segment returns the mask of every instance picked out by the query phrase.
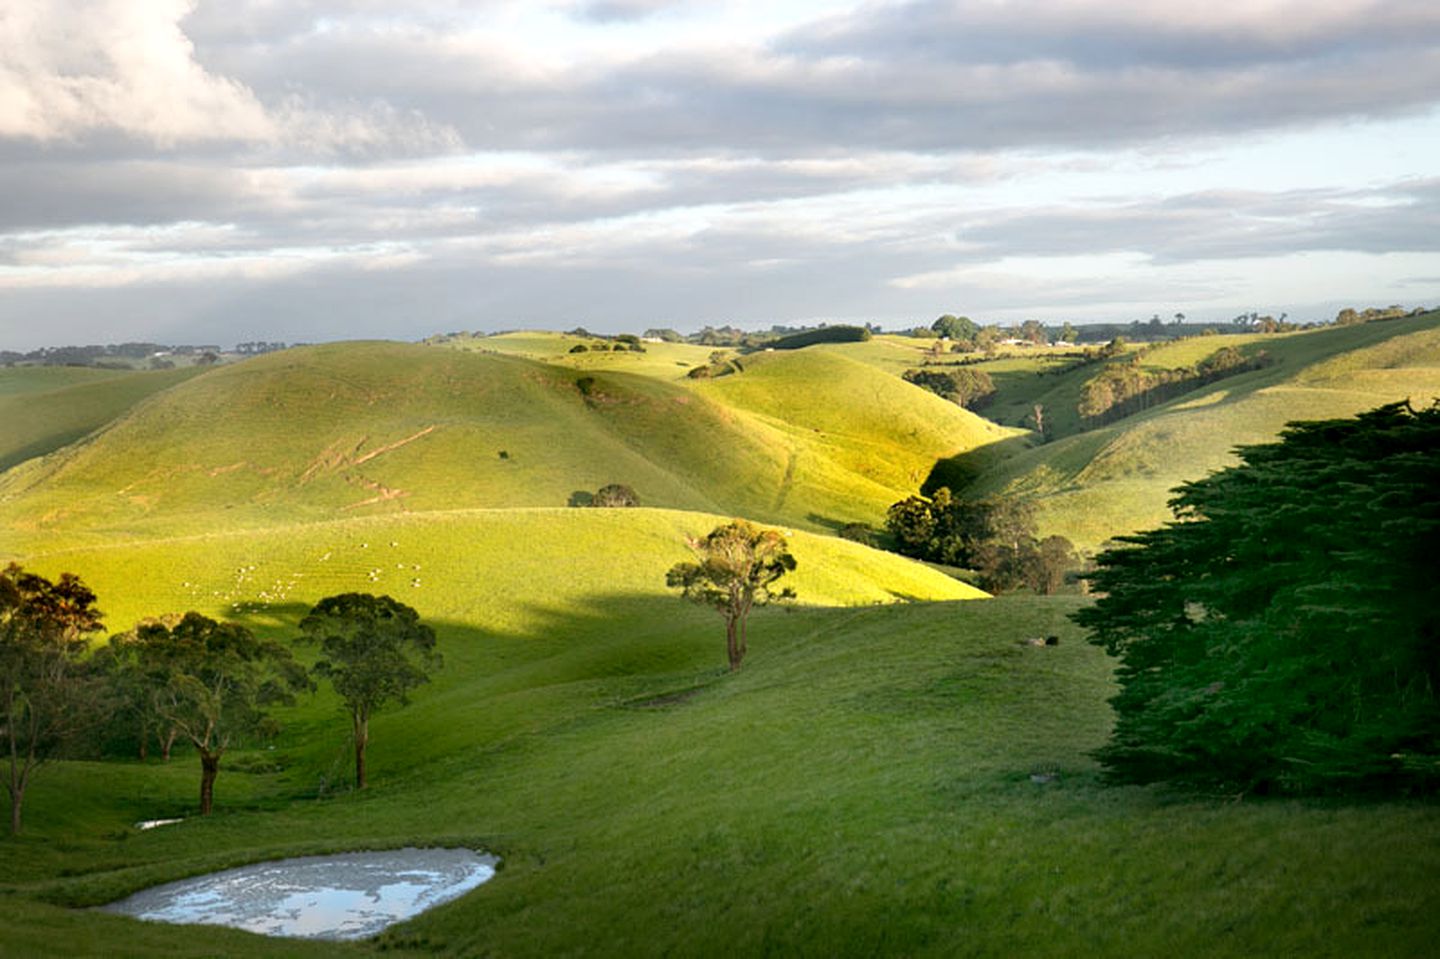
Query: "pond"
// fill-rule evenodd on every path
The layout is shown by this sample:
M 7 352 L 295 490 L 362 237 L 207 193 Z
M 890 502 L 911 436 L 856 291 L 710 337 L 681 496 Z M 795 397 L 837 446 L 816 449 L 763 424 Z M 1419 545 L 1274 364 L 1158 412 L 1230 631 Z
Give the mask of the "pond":
M 405 849 L 296 858 L 259 863 L 154 887 L 99 908 L 141 919 L 173 923 L 223 925 L 266 935 L 321 939 L 361 939 L 375 934 L 392 924 L 461 895 L 494 876 L 497 858 L 466 849 Z

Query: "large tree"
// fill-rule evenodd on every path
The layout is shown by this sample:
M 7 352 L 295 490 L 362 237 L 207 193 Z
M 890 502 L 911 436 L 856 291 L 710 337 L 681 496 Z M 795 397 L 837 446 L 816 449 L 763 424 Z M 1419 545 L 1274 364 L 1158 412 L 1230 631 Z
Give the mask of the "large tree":
M 96 597 L 76 576 L 65 572 L 54 582 L 12 563 L 0 572 L 0 731 L 6 752 L 6 785 L 10 803 L 10 834 L 20 833 L 24 795 L 35 770 L 54 757 L 89 726 L 95 714 L 81 662 L 87 646 L 85 634 L 101 629 L 101 614 L 94 606 Z
M 112 720 L 129 726 L 134 742 L 141 760 L 148 759 L 150 742 L 154 739 L 161 748 L 162 759 L 168 762 L 179 731 L 163 718 L 159 710 L 162 697 L 170 682 L 168 630 L 157 631 L 146 628 L 158 624 L 172 628 L 183 618 L 176 613 L 161 618 L 144 620 L 128 631 L 111 636 L 107 645 L 97 650 L 91 662 L 108 686 L 111 698 Z
M 172 625 L 163 620 L 152 620 L 135 628 L 166 680 L 154 697 L 155 713 L 195 747 L 201 760 L 200 813 L 207 816 L 212 811 L 214 784 L 224 752 L 246 735 L 272 733 L 276 727 L 267 710 L 272 706 L 293 703 L 295 693 L 311 687 L 306 672 L 284 645 L 257 637 L 241 624 L 215 621 L 192 610 Z
M 743 520 L 735 520 L 713 530 L 703 538 L 688 538 L 687 542 L 697 561 L 677 563 L 667 572 L 667 586 L 682 589 L 685 598 L 716 610 L 725 618 L 727 657 L 730 671 L 739 670 L 747 651 L 747 617 L 754 607 L 774 601 L 794 598 L 795 592 L 788 587 L 780 590 L 772 588 L 781 577 L 797 567 L 784 536 L 776 531 L 757 527 Z
M 973 341 L 979 332 L 979 326 L 968 317 L 945 314 L 936 319 L 931 325 L 930 329 L 939 336 L 946 337 L 954 341 Z
M 319 675 L 328 678 L 351 716 L 355 751 L 356 788 L 366 787 L 366 749 L 369 739 L 369 721 L 374 712 L 391 701 L 407 704 L 409 691 L 429 680 L 429 673 L 440 666 L 441 658 L 435 650 L 436 638 L 433 629 L 421 621 L 416 610 L 388 596 L 348 593 L 322 599 L 299 624 L 307 640 L 320 644 L 320 657 L 313 669 Z
M 1351 419 L 1291 424 L 1277 442 L 1240 449 L 1242 464 L 1180 487 L 1172 504 L 1178 521 L 1122 540 L 1122 546 L 1100 554 L 1093 580 L 1099 601 L 1074 616 L 1119 662 L 1114 735 L 1099 755 L 1113 779 L 1127 782 L 1174 781 L 1246 791 L 1318 792 L 1378 788 L 1433 788 L 1440 783 L 1440 503 L 1440 406 L 1418 412 L 1399 403 Z

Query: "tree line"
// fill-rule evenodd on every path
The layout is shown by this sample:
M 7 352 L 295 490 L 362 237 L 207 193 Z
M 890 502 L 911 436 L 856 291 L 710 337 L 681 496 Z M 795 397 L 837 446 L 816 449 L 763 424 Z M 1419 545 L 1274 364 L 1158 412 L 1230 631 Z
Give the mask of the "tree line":
M 1124 361 L 1108 364 L 1082 387 L 1077 409 L 1087 428 L 1101 426 L 1163 403 L 1221 379 L 1269 366 L 1272 360 L 1264 350 L 1248 357 L 1234 347 L 1226 346 L 1193 365 L 1169 369 L 1147 369 L 1141 365 L 1142 354 L 1137 354 Z
M 911 496 L 890 506 L 885 524 L 897 552 L 918 559 L 977 571 L 979 586 L 990 592 L 1008 592 L 1024 586 L 1045 595 L 1056 593 L 1080 563 L 1072 542 L 1061 536 L 1038 537 L 1032 507 L 1021 500 L 1001 498 L 970 499 L 954 496 L 948 488 L 940 487 L 931 497 Z
M 201 762 L 200 813 L 207 816 L 213 808 L 214 786 L 225 751 L 245 741 L 272 736 L 278 729 L 272 710 L 315 688 L 317 680 L 327 680 L 344 703 L 352 723 L 356 788 L 365 788 L 370 716 L 387 703 L 401 702 L 440 665 L 434 631 L 411 608 L 386 596 L 351 593 L 322 598 L 301 621 L 295 643 L 318 647 L 317 659 L 307 671 L 287 644 L 257 636 L 242 624 L 215 620 L 196 612 L 145 619 L 89 655 L 88 636 L 102 629 L 104 620 L 95 595 L 78 577 L 66 572 L 53 581 L 13 563 L 0 571 L 0 722 L 12 835 L 21 831 L 24 796 L 35 772 L 53 759 L 96 752 L 101 741 L 127 740 L 145 757 L 153 743 L 167 760 L 177 739 L 193 747 Z

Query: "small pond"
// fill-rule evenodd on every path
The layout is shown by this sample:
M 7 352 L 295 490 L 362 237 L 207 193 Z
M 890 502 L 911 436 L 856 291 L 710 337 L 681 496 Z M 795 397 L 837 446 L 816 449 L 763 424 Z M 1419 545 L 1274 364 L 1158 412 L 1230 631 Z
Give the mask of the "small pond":
M 374 935 L 389 926 L 463 894 L 493 877 L 498 859 L 466 849 L 405 849 L 295 858 L 255 864 L 153 887 L 100 909 L 158 922 L 222 925 L 268 935 L 320 939 L 358 939 Z

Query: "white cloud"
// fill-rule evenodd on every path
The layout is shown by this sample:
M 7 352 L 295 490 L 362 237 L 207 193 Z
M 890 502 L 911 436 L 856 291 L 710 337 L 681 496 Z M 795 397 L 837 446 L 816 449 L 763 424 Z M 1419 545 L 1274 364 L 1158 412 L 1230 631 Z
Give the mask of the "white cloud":
M 204 68 L 181 24 L 196 5 L 193 0 L 11 0 L 0 17 L 0 137 L 44 143 L 78 141 L 92 135 L 114 133 L 166 150 L 183 144 L 234 143 L 314 151 L 400 149 L 453 149 L 459 145 L 458 134 L 411 111 L 401 111 L 380 102 L 352 103 L 329 109 L 318 108 L 296 93 L 267 105 L 247 85 Z

